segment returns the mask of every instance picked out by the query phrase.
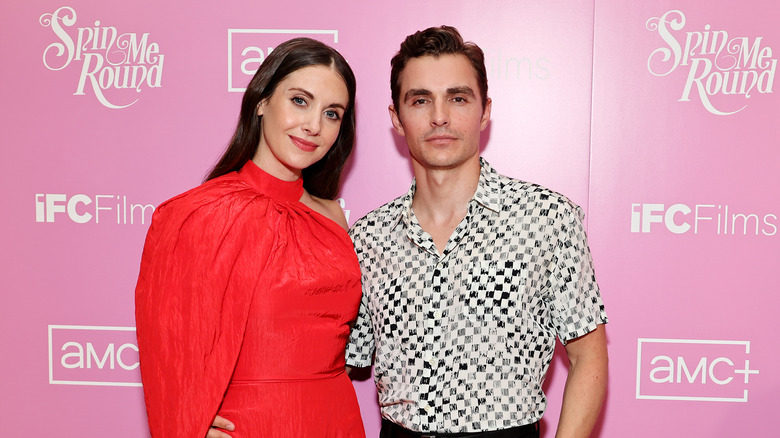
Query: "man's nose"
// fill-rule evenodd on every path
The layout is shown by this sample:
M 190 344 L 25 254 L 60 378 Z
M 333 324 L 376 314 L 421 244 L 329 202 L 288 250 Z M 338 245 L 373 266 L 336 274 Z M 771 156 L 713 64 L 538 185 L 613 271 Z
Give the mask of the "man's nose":
M 447 107 L 446 102 L 436 102 L 433 106 L 433 112 L 432 117 L 431 124 L 435 126 L 444 126 L 448 125 L 449 121 L 449 112 Z

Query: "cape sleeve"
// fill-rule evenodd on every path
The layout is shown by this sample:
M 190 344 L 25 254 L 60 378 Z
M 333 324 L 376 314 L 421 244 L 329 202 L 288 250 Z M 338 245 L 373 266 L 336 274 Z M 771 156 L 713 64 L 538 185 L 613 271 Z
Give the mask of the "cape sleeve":
M 254 290 L 272 245 L 268 223 L 262 219 L 266 214 L 267 203 L 256 197 L 206 196 L 184 194 L 158 207 L 146 238 L 136 290 L 136 321 L 141 373 L 150 431 L 154 438 L 181 437 L 205 437 L 222 401 L 236 363 L 243 338 L 249 309 Z

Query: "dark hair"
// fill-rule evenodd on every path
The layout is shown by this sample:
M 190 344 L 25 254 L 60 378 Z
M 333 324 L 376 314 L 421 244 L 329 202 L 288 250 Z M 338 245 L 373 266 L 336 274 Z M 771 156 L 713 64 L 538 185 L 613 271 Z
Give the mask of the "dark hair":
M 391 93 L 393 104 L 397 110 L 399 106 L 400 85 L 399 78 L 401 73 L 410 59 L 426 56 L 432 56 L 436 58 L 442 55 L 457 54 L 466 56 L 471 63 L 476 73 L 483 109 L 486 105 L 488 88 L 487 77 L 483 51 L 475 44 L 471 42 L 464 42 L 457 29 L 450 26 L 444 25 L 440 27 L 432 27 L 408 36 L 401 45 L 399 52 L 391 59 Z
M 344 58 L 334 49 L 318 41 L 308 38 L 296 38 L 278 45 L 265 59 L 249 83 L 243 97 L 240 114 L 236 129 L 225 152 L 206 178 L 206 181 L 239 169 L 254 156 L 260 140 L 261 128 L 260 118 L 257 114 L 258 104 L 271 96 L 280 82 L 293 72 L 305 67 L 321 65 L 333 67 L 340 75 L 344 81 L 349 95 L 349 101 L 342 120 L 339 134 L 333 145 L 323 158 L 303 170 L 304 188 L 312 195 L 333 200 L 338 194 L 341 173 L 354 145 L 356 124 L 355 119 L 355 104 L 356 82 L 353 72 Z

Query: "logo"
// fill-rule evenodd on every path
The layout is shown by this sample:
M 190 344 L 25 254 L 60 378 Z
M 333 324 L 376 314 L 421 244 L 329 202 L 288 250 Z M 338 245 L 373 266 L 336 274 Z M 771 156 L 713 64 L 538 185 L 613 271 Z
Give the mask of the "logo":
M 700 401 L 729 402 L 748 402 L 748 387 L 751 377 L 759 374 L 759 370 L 750 368 L 750 341 L 689 340 L 685 339 L 651 339 L 639 338 L 638 345 L 636 399 Z
M 120 33 L 116 27 L 102 25 L 100 20 L 93 21 L 93 25 L 85 27 L 76 27 L 77 15 L 73 8 L 64 6 L 51 13 L 44 13 L 39 18 L 39 23 L 45 27 L 50 27 L 57 40 L 48 45 L 43 52 L 43 64 L 48 70 L 57 71 L 69 68 L 81 68 L 74 95 L 85 95 L 87 91 L 93 93 L 100 103 L 106 107 L 114 109 L 126 108 L 139 100 L 133 97 L 147 88 L 160 88 L 162 84 L 163 68 L 165 55 L 160 54 L 159 44 L 150 39 L 150 33 Z
M 127 196 L 119 195 L 96 195 L 90 196 L 83 194 L 76 194 L 69 197 L 65 194 L 35 194 L 35 214 L 36 222 L 54 223 L 59 218 L 66 219 L 81 224 L 92 222 L 96 223 L 109 222 L 123 225 L 128 224 L 145 224 L 151 220 L 151 216 L 155 209 L 155 205 L 128 203 Z
M 706 24 L 703 29 L 682 32 L 686 25 L 686 16 L 680 10 L 672 10 L 659 17 L 653 17 L 646 21 L 646 29 L 657 33 L 665 45 L 654 50 L 648 58 L 647 67 L 651 74 L 658 76 L 667 76 L 680 69 L 688 73 L 679 101 L 690 101 L 692 97 L 698 99 L 709 112 L 718 115 L 730 115 L 739 112 L 747 107 L 747 101 L 757 94 L 772 94 L 777 62 L 771 47 L 766 46 L 763 37 L 732 36 L 725 30 L 714 30 L 710 24 Z M 718 99 L 718 109 L 712 100 Z
M 631 233 L 650 233 L 662 228 L 674 234 L 683 234 L 690 233 L 694 234 L 775 236 L 778 230 L 778 216 L 772 213 L 753 213 L 735 212 L 729 205 L 703 204 L 697 204 L 690 206 L 686 204 L 674 204 L 670 205 L 651 203 L 644 204 L 638 203 L 631 203 Z
M 339 198 L 335 200 L 339 203 L 339 204 L 345 216 L 347 223 L 349 223 L 350 215 L 351 210 L 345 208 L 346 206 L 346 202 L 344 198 Z
M 486 60 L 486 70 L 491 80 L 533 80 L 531 79 L 545 80 L 549 78 L 551 74 L 550 65 L 550 60 L 544 57 L 539 57 L 534 59 L 527 57 L 517 57 L 505 54 L 499 50 L 497 53 L 489 52 L 485 52 Z
M 278 44 L 297 37 L 308 37 L 330 45 L 338 43 L 338 30 L 298 30 L 276 29 L 228 29 L 228 92 L 245 92 L 246 86 L 262 63 Z
M 137 343 L 134 327 L 71 326 L 67 325 L 48 325 L 49 360 L 49 384 L 104 386 L 141 386 Z

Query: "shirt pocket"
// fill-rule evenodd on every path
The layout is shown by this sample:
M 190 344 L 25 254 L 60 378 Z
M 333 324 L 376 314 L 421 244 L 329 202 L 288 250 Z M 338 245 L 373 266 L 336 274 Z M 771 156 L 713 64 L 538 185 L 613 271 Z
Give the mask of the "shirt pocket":
M 543 290 L 537 288 L 538 280 L 533 273 L 521 268 L 510 270 L 505 262 L 482 261 L 473 264 L 465 278 L 468 283 L 464 285 L 468 296 L 464 299 L 463 311 L 466 317 L 466 323 L 478 327 L 482 327 L 480 341 L 488 346 L 480 346 L 480 351 L 501 356 L 501 365 L 496 365 L 503 373 L 507 371 L 522 381 L 526 381 L 530 384 L 540 384 L 542 376 L 537 373 L 552 354 L 555 343 L 555 334 L 550 332 L 548 312 Z
M 474 336 L 473 342 L 483 344 L 492 351 L 504 348 L 510 337 L 511 323 L 514 309 L 510 308 L 512 293 L 510 285 L 504 278 L 502 270 L 498 266 L 498 262 L 486 261 L 472 263 L 465 277 L 461 295 L 459 299 L 461 305 L 457 316 L 460 328 L 465 331 L 467 335 Z

